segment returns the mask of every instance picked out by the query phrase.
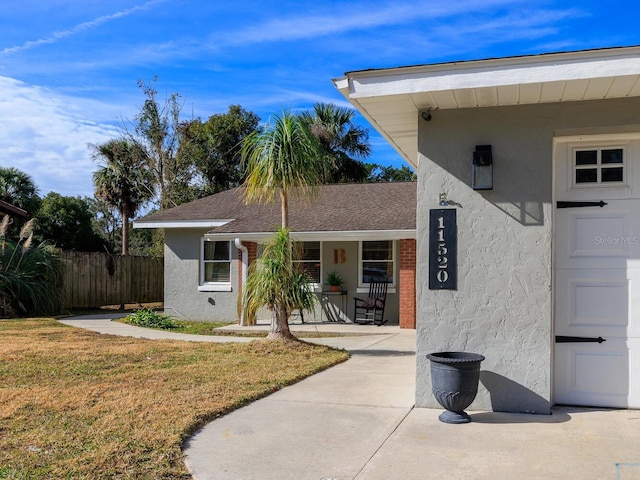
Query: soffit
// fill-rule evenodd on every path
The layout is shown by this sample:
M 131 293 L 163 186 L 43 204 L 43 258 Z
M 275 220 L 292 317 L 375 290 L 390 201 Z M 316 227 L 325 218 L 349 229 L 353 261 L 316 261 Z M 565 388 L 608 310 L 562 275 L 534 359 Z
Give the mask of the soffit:
M 334 81 L 335 86 L 371 123 L 412 166 L 417 167 L 417 141 L 419 112 L 429 110 L 476 108 L 619 98 L 640 96 L 640 47 L 620 48 L 520 57 L 352 72 Z

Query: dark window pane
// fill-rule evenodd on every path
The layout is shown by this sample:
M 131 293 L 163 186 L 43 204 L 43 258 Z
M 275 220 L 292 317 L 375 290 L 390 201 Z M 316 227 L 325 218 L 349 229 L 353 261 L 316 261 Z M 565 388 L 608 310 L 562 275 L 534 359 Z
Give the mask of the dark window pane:
M 392 260 L 392 241 L 364 241 L 362 244 L 362 260 Z
M 363 283 L 380 282 L 393 283 L 393 264 L 390 262 L 363 262 Z
M 227 262 L 211 262 L 209 263 L 205 263 L 204 280 L 206 282 L 230 282 L 230 264 Z
M 320 274 L 320 262 L 300 262 L 298 265 L 299 271 L 306 274 L 309 278 L 309 282 L 314 283 L 321 283 Z
M 597 169 L 580 169 L 576 170 L 576 184 L 587 183 L 597 183 Z
M 303 242 L 302 249 L 302 260 L 315 260 L 320 261 L 320 242 Z
M 204 241 L 204 260 L 219 260 L 226 261 L 230 260 L 229 251 L 229 242 L 226 241 L 222 242 L 218 242 Z
M 586 151 L 576 151 L 576 165 L 593 165 L 597 164 L 597 150 L 590 150 Z
M 601 160 L 602 164 L 618 164 L 623 163 L 623 149 L 611 149 L 609 150 L 602 150 L 601 155 Z
M 615 168 L 602 168 L 602 182 L 623 182 L 623 167 L 617 167 Z

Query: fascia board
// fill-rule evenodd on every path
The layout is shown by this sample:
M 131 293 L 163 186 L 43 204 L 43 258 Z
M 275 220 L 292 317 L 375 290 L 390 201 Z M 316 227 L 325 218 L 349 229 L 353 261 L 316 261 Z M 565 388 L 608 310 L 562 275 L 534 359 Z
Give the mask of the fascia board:
M 352 99 L 416 93 L 445 91 L 563 81 L 596 79 L 640 74 L 640 47 L 631 48 L 520 57 L 463 62 L 356 72 L 349 73 L 345 79 L 340 79 L 339 84 L 343 89 L 348 79 L 348 97 Z
M 179 228 L 214 228 L 223 226 L 234 220 L 232 219 L 223 219 L 219 220 L 206 220 L 198 221 L 200 220 L 170 221 L 133 221 L 133 227 L 138 229 L 153 228 L 178 229 Z

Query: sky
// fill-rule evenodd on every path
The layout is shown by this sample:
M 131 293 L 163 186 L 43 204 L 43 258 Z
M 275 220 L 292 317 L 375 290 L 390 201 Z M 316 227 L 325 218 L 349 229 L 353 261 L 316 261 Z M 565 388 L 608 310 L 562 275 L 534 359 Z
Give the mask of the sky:
M 267 121 L 272 114 L 309 109 L 318 101 L 351 106 L 330 82 L 347 71 L 621 46 L 640 45 L 640 4 L 635 0 L 518 1 L 494 0 L 335 0 L 250 0 L 234 1 L 212 0 L 4 0 L 0 17 L 0 166 L 15 167 L 31 175 L 43 196 L 52 191 L 65 195 L 93 196 L 92 174 L 98 167 L 88 146 L 116 138 L 133 119 L 145 100 L 137 81 L 149 83 L 157 76 L 156 86 L 161 100 L 174 93 L 181 95 L 183 118 L 203 118 L 227 111 L 229 105 L 238 104 Z M 396 153 L 359 114 L 355 122 L 369 129 L 373 152 L 368 161 L 398 167 L 405 165 Z

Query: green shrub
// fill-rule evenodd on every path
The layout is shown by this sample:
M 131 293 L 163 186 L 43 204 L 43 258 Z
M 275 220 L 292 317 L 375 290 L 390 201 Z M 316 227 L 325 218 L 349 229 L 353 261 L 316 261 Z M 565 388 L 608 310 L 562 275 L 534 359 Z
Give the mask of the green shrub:
M 7 231 L 9 217 L 5 216 L 0 225 L 0 316 L 9 317 L 17 315 L 33 316 L 44 315 L 54 315 L 59 313 L 62 303 L 63 261 L 58 250 L 54 246 L 43 243 L 34 246 L 33 239 L 33 220 L 27 222 L 21 230 L 17 241 L 8 238 Z
M 163 314 L 161 314 L 149 308 L 143 308 L 127 316 L 125 320 L 127 323 L 143 327 L 153 328 L 167 330 L 181 329 L 182 327 L 173 318 Z

